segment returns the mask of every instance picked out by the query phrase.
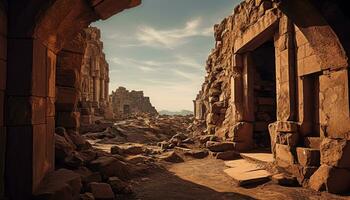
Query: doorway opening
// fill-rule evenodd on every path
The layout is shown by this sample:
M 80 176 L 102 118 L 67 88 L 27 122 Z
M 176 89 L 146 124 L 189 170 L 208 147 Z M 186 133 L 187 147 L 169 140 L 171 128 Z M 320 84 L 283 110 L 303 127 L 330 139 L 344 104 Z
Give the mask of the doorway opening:
M 266 42 L 252 52 L 252 58 L 254 69 L 253 68 L 254 74 L 254 119 L 255 117 L 254 126 L 254 132 L 253 136 L 254 140 L 258 147 L 266 148 L 270 148 L 270 137 L 268 129 L 268 125 L 276 121 L 276 78 L 275 55 L 275 49 L 273 40 L 271 39 Z

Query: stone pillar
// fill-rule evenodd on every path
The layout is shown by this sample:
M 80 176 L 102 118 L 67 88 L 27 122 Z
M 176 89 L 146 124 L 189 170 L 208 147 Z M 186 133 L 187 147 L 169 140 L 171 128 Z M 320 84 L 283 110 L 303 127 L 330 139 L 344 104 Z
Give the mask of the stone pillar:
M 4 103 L 6 84 L 6 79 L 7 57 L 7 18 L 6 13 L 4 7 L 0 1 L 0 198 L 1 200 L 4 196 L 4 174 L 5 156 L 6 138 L 6 134 L 4 124 Z
M 103 87 L 105 87 L 104 83 L 104 79 L 102 77 L 100 80 L 100 102 L 103 102 L 105 98 L 104 99 L 105 95 L 104 97 L 105 88 Z
M 287 16 L 283 15 L 280 20 L 279 27 L 279 33 L 275 36 L 276 62 L 276 78 L 277 106 L 277 121 L 296 121 L 296 99 L 295 95 L 296 91 L 296 84 L 295 77 L 296 79 L 295 66 L 295 52 L 294 43 L 293 24 Z
M 71 129 L 78 129 L 80 126 L 80 114 L 77 109 L 77 105 L 79 100 L 80 95 L 81 79 L 81 69 L 83 57 L 84 46 L 82 43 L 82 47 L 70 47 L 69 45 L 59 52 L 58 56 L 57 73 L 58 74 L 56 86 L 57 86 L 57 94 L 58 92 L 56 103 L 56 126 L 60 126 Z
M 94 77 L 93 78 L 93 101 L 96 102 L 98 101 L 97 90 L 97 83 L 96 79 L 98 78 Z
M 56 55 L 48 49 L 38 39 L 28 38 L 20 38 L 12 37 L 8 41 L 8 68 L 7 72 L 6 109 L 7 142 L 6 151 L 6 188 L 10 199 L 26 199 L 36 189 L 40 182 L 48 172 L 54 169 L 54 112 L 52 112 L 52 100 L 55 96 L 55 73 Z
M 108 77 L 105 81 L 105 100 L 108 104 L 109 100 L 109 81 Z

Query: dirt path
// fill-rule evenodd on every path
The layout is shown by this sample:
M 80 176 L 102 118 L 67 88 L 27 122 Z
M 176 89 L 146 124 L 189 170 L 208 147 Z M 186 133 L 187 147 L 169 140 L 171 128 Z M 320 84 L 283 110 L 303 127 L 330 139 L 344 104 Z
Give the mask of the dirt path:
M 267 183 L 250 189 L 246 188 L 236 187 L 233 184 L 232 179 L 222 172 L 225 167 L 223 161 L 208 158 L 206 159 L 189 161 L 182 163 L 170 165 L 166 166 L 167 170 L 159 171 L 133 181 L 133 185 L 135 190 L 135 195 L 134 199 L 147 200 L 233 200 L 260 199 L 273 200 L 277 199 L 292 200 L 305 200 L 309 199 L 313 200 L 320 199 L 328 200 L 335 199 L 350 199 L 349 197 L 345 198 L 325 193 L 316 192 L 298 187 L 294 188 L 283 187 L 271 183 Z

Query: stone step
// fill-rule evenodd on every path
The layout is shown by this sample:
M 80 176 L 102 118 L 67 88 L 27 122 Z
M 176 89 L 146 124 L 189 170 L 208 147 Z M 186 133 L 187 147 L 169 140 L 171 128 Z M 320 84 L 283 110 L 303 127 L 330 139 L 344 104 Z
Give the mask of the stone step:
M 257 165 L 244 159 L 238 159 L 240 160 L 226 161 L 224 164 L 230 168 L 224 170 L 224 171 L 228 176 L 232 177 L 235 183 L 239 186 L 245 186 L 249 185 L 262 183 L 270 180 L 271 174 L 260 166 Z
M 273 154 L 271 153 L 240 153 L 241 157 L 247 159 L 249 161 L 260 164 L 269 164 L 274 162 Z

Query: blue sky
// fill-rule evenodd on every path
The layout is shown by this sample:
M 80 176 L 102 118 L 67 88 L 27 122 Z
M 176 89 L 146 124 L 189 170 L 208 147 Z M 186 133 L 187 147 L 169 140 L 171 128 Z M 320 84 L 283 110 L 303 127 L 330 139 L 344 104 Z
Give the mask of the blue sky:
M 204 80 L 206 59 L 214 45 L 213 28 L 214 24 L 218 23 L 225 17 L 231 14 L 235 5 L 240 1 L 237 0 L 143 0 L 142 5 L 118 14 L 105 21 L 99 21 L 91 25 L 101 29 L 105 52 L 110 68 L 110 90 L 115 90 L 119 85 L 131 90 L 143 90 L 146 96 L 150 97 L 153 105 L 159 110 L 165 109 L 175 111 L 184 109 L 193 110 L 193 100 L 200 89 Z

